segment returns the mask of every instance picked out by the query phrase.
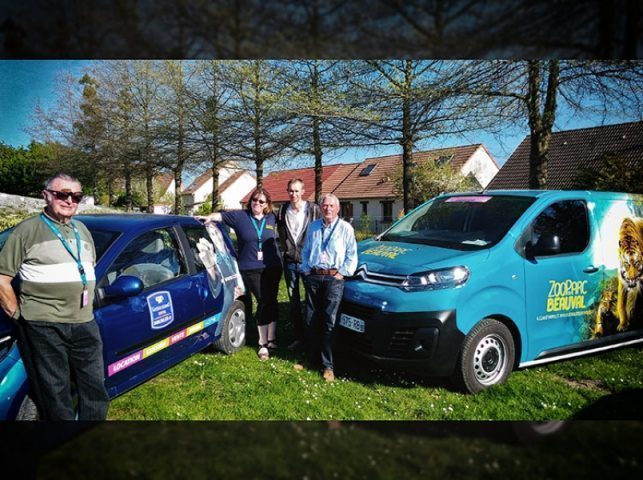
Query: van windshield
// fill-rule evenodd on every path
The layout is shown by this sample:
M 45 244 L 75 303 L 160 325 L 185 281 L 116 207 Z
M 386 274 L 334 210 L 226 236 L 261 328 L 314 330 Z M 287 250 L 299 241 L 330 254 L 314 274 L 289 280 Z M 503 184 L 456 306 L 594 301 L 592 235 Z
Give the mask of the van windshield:
M 461 250 L 474 250 L 491 247 L 502 239 L 516 221 L 535 200 L 536 198 L 505 195 L 463 195 L 438 198 L 420 207 L 386 231 L 380 239 L 384 241 L 397 241 L 430 245 Z

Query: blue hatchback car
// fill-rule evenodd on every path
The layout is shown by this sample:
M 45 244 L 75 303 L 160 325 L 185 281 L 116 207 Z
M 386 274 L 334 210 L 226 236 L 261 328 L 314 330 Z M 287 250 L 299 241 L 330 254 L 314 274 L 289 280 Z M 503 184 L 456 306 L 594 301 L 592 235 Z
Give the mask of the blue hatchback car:
M 228 354 L 238 351 L 245 343 L 245 313 L 242 298 L 244 291 L 231 241 L 224 230 L 217 224 L 204 225 L 191 217 L 131 214 L 127 215 L 79 215 L 74 218 L 84 223 L 92 234 L 97 252 L 95 317 L 101 331 L 104 346 L 105 384 L 111 398 L 123 393 L 211 345 Z M 35 419 L 36 410 L 29 396 L 29 384 L 16 342 L 13 322 L 0 309 L 0 419 Z M 11 231 L 0 232 L 0 250 Z

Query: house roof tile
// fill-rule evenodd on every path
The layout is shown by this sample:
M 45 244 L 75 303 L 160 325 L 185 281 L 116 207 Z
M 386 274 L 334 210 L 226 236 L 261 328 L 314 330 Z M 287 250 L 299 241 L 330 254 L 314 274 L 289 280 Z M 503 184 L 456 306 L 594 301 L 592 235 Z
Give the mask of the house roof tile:
M 391 179 L 391 175 L 396 168 L 402 165 L 402 154 L 379 157 L 367 158 L 357 166 L 334 192 L 340 199 L 361 198 L 388 198 L 396 196 L 394 183 Z M 413 153 L 413 160 L 417 163 L 421 163 L 431 159 L 437 159 L 444 155 L 453 167 L 460 170 L 464 165 L 478 149 L 485 146 L 479 144 L 437 149 Z M 375 165 L 367 175 L 360 175 L 371 165 Z
M 299 178 L 304 182 L 307 200 L 314 200 L 315 194 L 314 188 L 315 184 L 315 175 L 313 167 L 303 168 L 272 172 L 263 179 L 263 188 L 269 192 L 274 203 L 288 202 L 289 198 L 287 192 L 287 183 L 292 178 Z M 322 181 L 322 193 L 332 192 L 358 164 L 355 163 L 351 164 L 343 164 L 325 165 L 323 168 Z M 241 201 L 247 204 L 251 192 L 249 192 Z
M 603 154 L 609 152 L 619 156 L 634 168 L 641 168 L 643 164 L 643 122 L 635 122 L 556 132 L 552 134 L 549 146 L 548 179 L 548 188 L 566 190 L 575 188 L 575 181 L 578 169 L 582 166 L 599 168 Z M 487 188 L 492 189 L 524 189 L 529 187 L 530 136 L 526 136 L 519 146 L 509 158 Z

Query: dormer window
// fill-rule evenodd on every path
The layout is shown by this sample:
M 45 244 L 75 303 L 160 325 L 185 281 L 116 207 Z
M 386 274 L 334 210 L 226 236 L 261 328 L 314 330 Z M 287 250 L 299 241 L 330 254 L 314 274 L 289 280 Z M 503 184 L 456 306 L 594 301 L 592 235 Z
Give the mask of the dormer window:
M 359 174 L 359 176 L 369 176 L 376 166 L 378 164 L 372 163 L 374 164 L 370 164 L 364 168 L 363 168 Z

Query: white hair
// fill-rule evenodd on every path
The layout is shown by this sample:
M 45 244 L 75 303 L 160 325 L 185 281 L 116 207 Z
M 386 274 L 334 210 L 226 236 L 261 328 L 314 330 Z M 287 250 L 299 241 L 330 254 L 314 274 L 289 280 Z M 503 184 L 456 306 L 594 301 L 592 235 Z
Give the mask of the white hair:
M 324 200 L 328 198 L 332 200 L 337 206 L 340 206 L 340 202 L 338 198 L 338 197 L 331 193 L 327 193 L 323 195 L 321 199 L 321 204 L 323 204 Z
M 50 189 L 51 186 L 55 180 L 59 179 L 70 182 L 77 183 L 80 185 L 80 181 L 75 177 L 71 175 L 64 173 L 57 173 L 45 181 L 45 189 Z

